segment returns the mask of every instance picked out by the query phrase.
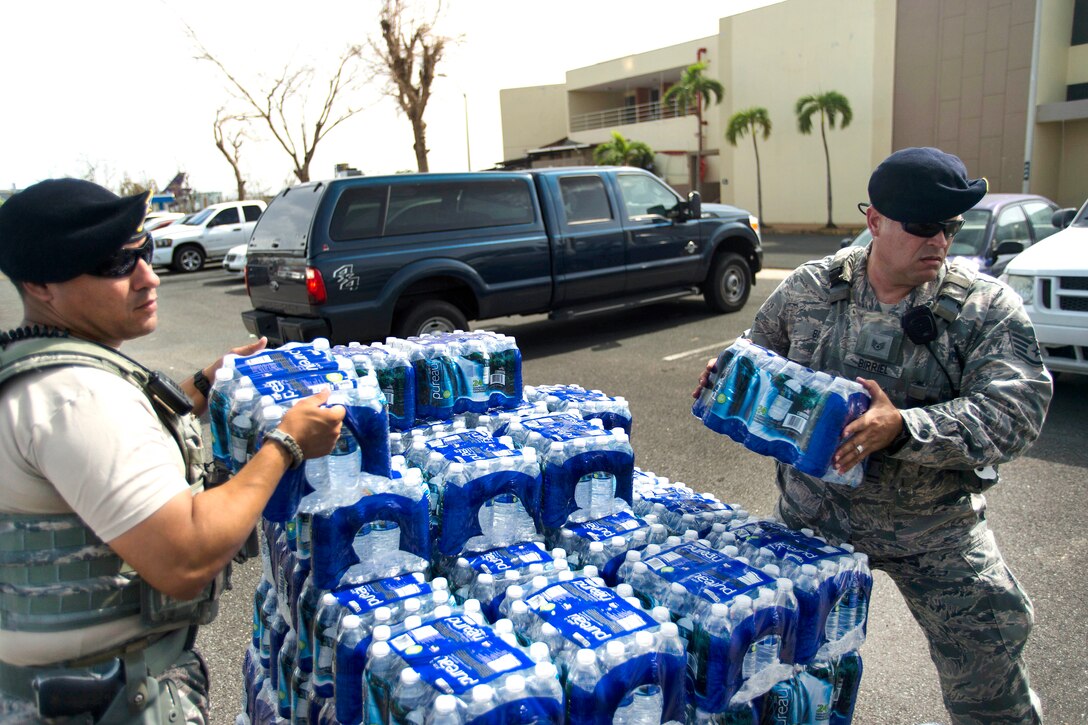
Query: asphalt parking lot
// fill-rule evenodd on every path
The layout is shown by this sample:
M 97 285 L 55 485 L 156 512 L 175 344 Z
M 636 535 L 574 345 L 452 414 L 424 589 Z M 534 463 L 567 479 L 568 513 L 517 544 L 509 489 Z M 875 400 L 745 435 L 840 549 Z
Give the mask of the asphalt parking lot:
M 476 325 L 514 335 L 523 353 L 526 384 L 576 383 L 628 398 L 635 419 L 632 440 L 638 466 L 742 504 L 755 514 L 769 515 L 774 499 L 772 463 L 707 430 L 690 413 L 691 393 L 703 364 L 747 327 L 754 312 L 784 273 L 777 271 L 836 249 L 838 237 L 767 237 L 767 266 L 747 307 L 736 315 L 712 315 L 698 298 L 568 322 L 550 322 L 541 316 L 490 320 Z M 1082 582 L 1088 563 L 1087 515 L 1084 510 L 1088 448 L 1083 443 L 1084 409 L 1088 401 L 1088 379 L 1064 376 L 1057 382 L 1055 396 L 1042 437 L 1024 457 L 1002 468 L 1003 482 L 988 494 L 988 516 L 1009 564 L 1035 602 L 1036 626 L 1026 654 L 1049 723 L 1088 722 L 1088 627 Z M 861 725 L 948 722 L 922 636 L 888 578 L 877 574 L 868 641 L 862 649 L 865 671 L 855 719 Z M 180 379 L 248 337 L 238 315 L 249 306 L 241 283 L 215 268 L 189 275 L 162 274 L 159 330 L 125 346 L 125 352 Z M 250 634 L 250 607 L 260 565 L 253 561 L 236 569 L 235 588 L 224 597 L 218 622 L 204 629 L 199 641 L 212 670 L 214 723 L 231 723 L 241 704 L 240 661 Z M 18 323 L 19 302 L 11 285 L 0 280 L 0 328 Z

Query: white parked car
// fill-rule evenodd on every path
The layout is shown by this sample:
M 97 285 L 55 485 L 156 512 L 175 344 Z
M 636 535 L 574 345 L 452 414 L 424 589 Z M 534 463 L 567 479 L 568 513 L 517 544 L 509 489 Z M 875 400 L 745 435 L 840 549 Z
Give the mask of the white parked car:
M 202 268 L 206 260 L 224 258 L 228 251 L 239 244 L 248 242 L 257 221 L 266 206 L 262 200 L 228 202 L 212 205 L 180 223 L 175 223 L 152 232 L 155 245 L 152 264 L 158 266 L 169 266 L 177 272 L 193 272 Z
M 1077 213 L 1068 208 L 1054 213 L 1055 226 L 1064 228 L 1055 234 L 1030 247 L 1009 262 L 1001 279 L 1009 284 L 1021 297 L 1036 332 L 1044 364 L 1053 372 L 1088 374 L 1088 200 Z
M 248 244 L 241 244 L 230 249 L 223 261 L 222 265 L 224 270 L 229 274 L 233 276 L 243 276 L 245 270 Z

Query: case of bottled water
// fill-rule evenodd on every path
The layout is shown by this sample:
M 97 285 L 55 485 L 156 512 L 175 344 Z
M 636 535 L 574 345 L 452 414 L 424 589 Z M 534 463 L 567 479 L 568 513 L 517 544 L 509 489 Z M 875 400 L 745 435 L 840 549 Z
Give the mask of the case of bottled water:
M 803 367 L 741 337 L 719 356 L 711 384 L 694 404 L 692 412 L 714 431 L 727 435 L 755 452 L 775 458 L 813 476 L 857 486 L 863 474 L 861 467 L 856 466 L 845 479 L 834 471 L 831 461 L 845 426 L 868 409 L 870 397 L 859 383 Z
M 387 640 L 371 643 L 365 666 L 365 709 L 371 718 L 367 722 L 388 723 L 429 723 L 440 713 L 449 722 L 482 725 L 489 724 L 530 725 L 563 722 L 563 695 L 555 665 L 549 662 L 535 662 L 511 633 L 501 633 L 464 608 L 438 608 L 429 617 L 411 618 L 392 628 Z
M 388 338 L 387 345 L 407 355 L 415 368 L 417 419 L 450 419 L 454 414 L 467 412 L 484 413 L 491 408 L 517 406 L 522 399 L 521 355 L 513 338 L 486 331 L 465 332 L 456 331 L 405 339 Z
M 501 617 L 499 610 L 508 590 L 514 586 L 525 586 L 535 577 L 571 568 L 566 559 L 566 552 L 560 549 L 547 550 L 541 541 L 519 543 L 457 558 L 447 571 L 446 576 L 456 597 L 460 601 L 475 599 L 481 603 L 485 615 L 491 622 Z
M 543 538 L 538 532 L 541 474 L 536 451 L 532 449 L 516 449 L 509 438 L 494 438 L 482 430 L 470 430 L 434 438 L 428 442 L 415 438 L 407 456 L 409 461 L 422 468 L 430 495 L 438 553 L 444 557 L 458 557 L 464 552 L 477 552 Z
M 524 391 L 525 400 L 534 403 L 544 401 L 549 412 L 566 412 L 575 410 L 584 419 L 601 419 L 604 429 L 622 428 L 630 437 L 632 424 L 631 412 L 625 397 L 611 397 L 598 390 L 587 390 L 577 385 L 542 385 L 540 386 L 525 386 Z
M 763 696 L 759 706 L 762 713 L 761 725 L 803 725 L 809 723 L 827 723 L 831 725 L 850 725 L 852 719 L 863 668 L 861 655 L 856 652 L 849 652 L 839 658 L 816 660 L 804 667 L 798 667 L 794 674 L 774 685 L 768 693 Z
M 763 568 L 774 566 L 780 575 L 792 579 L 799 608 L 799 623 L 795 656 L 797 662 L 807 663 L 819 654 L 833 657 L 859 648 L 864 641 L 872 579 L 867 555 L 854 551 L 851 545 L 833 546 L 808 531 L 797 532 L 776 521 L 756 519 L 734 525 L 710 542 L 727 554 L 746 557 L 752 565 Z
M 663 545 L 668 537 L 668 530 L 653 516 L 643 518 L 635 516 L 628 507 L 623 507 L 615 513 L 598 519 L 580 521 L 572 520 L 552 534 L 550 544 L 565 550 L 571 565 L 577 568 L 593 565 L 607 584 L 613 586 L 618 583 L 618 571 L 626 562 L 638 560 L 647 545 Z
M 635 725 L 685 720 L 686 700 L 685 683 L 686 653 L 676 625 L 670 623 L 663 625 L 636 603 L 625 599 L 599 581 L 562 570 L 550 576 L 540 575 L 507 596 L 500 608 L 520 641 L 530 645 L 530 656 L 549 657 L 560 669 L 566 693 L 567 722 L 576 725 L 620 722 Z
M 687 485 L 636 469 L 633 479 L 633 508 L 636 514 L 643 517 L 652 515 L 667 528 L 670 534 L 681 535 L 690 530 L 694 530 L 700 538 L 707 537 L 717 524 L 720 531 L 734 522 L 739 514 L 744 512 L 740 505 L 723 503 L 713 494 L 696 492 Z
M 351 343 L 346 346 L 336 346 L 332 348 L 333 354 L 351 360 L 356 374 L 361 377 L 373 373 L 386 400 L 390 429 L 405 430 L 416 425 L 416 402 L 415 369 L 405 352 L 378 342 L 369 345 Z
M 409 479 L 392 479 L 366 475 L 361 487 L 353 491 L 321 497 L 324 492 L 316 491 L 300 503 L 299 514 L 305 509 L 309 516 L 311 568 L 315 587 L 329 590 L 363 583 L 415 570 L 422 571 L 428 567 L 431 554 L 428 501 L 425 489 Z M 299 540 L 306 536 L 300 529 Z
M 792 671 L 797 625 L 797 604 L 792 580 L 771 575 L 713 549 L 701 539 L 649 553 L 623 573 L 623 578 L 647 605 L 666 607 L 688 642 L 694 687 L 693 705 L 704 712 L 716 713 L 726 711 L 732 701 L 746 702 L 761 694 Z
M 552 415 L 524 418 L 511 422 L 508 432 L 518 447 L 536 449 L 544 467 L 541 501 L 541 519 L 546 532 L 558 529 L 576 512 L 582 512 L 574 518 L 582 521 L 602 518 L 630 505 L 634 456 L 627 434 L 620 429 L 606 430 L 569 413 L 557 413 Z

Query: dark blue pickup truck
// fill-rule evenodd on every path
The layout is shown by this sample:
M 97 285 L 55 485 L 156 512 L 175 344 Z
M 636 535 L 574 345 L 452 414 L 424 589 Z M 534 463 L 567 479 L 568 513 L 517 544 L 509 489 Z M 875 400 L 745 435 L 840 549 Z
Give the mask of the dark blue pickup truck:
M 757 219 L 745 211 L 724 205 L 702 205 L 697 192 L 684 199 L 651 173 L 628 167 L 563 167 L 520 172 L 489 172 L 337 178 L 288 188 L 274 198 L 256 226 L 247 249 L 246 286 L 254 309 L 242 314 L 248 331 L 267 336 L 273 345 L 328 336 L 335 344 L 465 328 L 468 320 L 541 312 L 562 318 L 689 295 L 701 291 L 711 308 L 728 313 L 743 308 L 763 260 Z

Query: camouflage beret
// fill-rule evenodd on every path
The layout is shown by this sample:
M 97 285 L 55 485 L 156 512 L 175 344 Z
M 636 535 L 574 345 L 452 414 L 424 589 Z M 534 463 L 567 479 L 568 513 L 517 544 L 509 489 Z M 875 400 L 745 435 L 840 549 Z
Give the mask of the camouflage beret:
M 953 218 L 976 205 L 986 193 L 988 184 L 985 178 L 968 180 L 966 166 L 958 157 L 935 148 L 904 148 L 890 155 L 872 173 L 868 186 L 869 201 L 884 216 L 900 222 L 935 222 Z
M 119 248 L 142 234 L 143 221 L 147 213 L 149 192 L 122 197 L 94 183 L 78 179 L 64 178 L 41 181 L 14 195 L 0 207 L 0 270 L 12 280 L 42 283 L 67 281 L 93 270 Z

